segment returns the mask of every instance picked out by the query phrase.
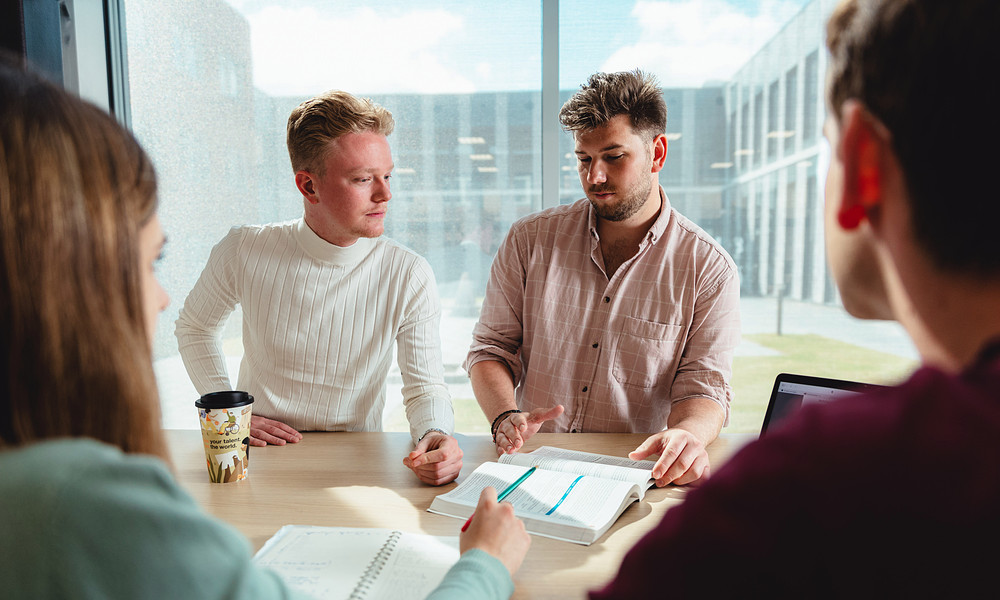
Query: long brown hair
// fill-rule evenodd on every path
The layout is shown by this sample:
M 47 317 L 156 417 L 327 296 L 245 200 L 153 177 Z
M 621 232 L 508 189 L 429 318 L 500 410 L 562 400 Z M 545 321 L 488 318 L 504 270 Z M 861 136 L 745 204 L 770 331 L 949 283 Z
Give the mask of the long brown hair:
M 152 164 L 135 139 L 104 112 L 36 76 L 8 58 L 0 57 L 0 446 L 16 446 L 58 437 L 91 437 L 127 450 L 166 457 L 148 335 L 144 323 L 137 233 L 156 211 L 156 182 Z

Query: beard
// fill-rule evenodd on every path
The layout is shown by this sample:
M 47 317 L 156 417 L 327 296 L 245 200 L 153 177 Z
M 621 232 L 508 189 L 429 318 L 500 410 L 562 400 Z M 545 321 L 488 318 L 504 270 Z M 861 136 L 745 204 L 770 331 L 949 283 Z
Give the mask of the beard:
M 593 198 L 592 194 L 616 192 L 611 186 L 604 185 L 598 186 L 591 186 L 588 191 L 588 199 L 599 217 L 608 221 L 617 222 L 623 221 L 633 216 L 642 208 L 649 197 L 652 187 L 652 181 L 648 178 L 642 178 L 620 195 L 615 203 L 610 205 L 599 205 Z

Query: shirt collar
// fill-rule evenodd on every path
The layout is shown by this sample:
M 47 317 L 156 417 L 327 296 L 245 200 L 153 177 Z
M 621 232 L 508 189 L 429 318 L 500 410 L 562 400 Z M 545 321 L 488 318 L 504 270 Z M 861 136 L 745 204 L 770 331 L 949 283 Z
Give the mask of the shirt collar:
M 295 239 L 304 251 L 311 257 L 322 262 L 344 266 L 358 263 L 361 259 L 369 253 L 374 244 L 374 239 L 360 238 L 351 246 L 343 247 L 329 243 L 318 235 L 305 223 L 304 219 L 300 219 L 296 222 L 295 231 Z
M 654 245 L 662 237 L 666 230 L 671 218 L 671 204 L 662 187 L 659 187 L 659 192 L 661 199 L 661 207 L 659 215 L 650 228 L 646 238 Z

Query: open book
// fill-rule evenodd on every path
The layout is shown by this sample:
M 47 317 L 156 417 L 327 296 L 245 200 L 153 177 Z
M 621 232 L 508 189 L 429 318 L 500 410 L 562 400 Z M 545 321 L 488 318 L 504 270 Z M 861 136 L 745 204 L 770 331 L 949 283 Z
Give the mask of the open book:
M 651 461 L 633 461 L 628 459 L 543 446 L 530 453 L 503 454 L 496 462 L 483 463 L 464 481 L 450 492 L 437 496 L 432 502 L 428 511 L 458 518 L 468 518 L 474 511 L 483 487 L 493 486 L 499 493 L 532 466 L 539 468 L 507 497 L 529 532 L 548 537 L 588 545 L 600 538 L 632 502 L 642 500 L 645 491 L 654 484 L 651 473 L 655 463 Z
M 449 569 L 459 558 L 459 545 L 457 536 L 434 536 L 381 529 L 300 526 L 289 525 L 280 529 L 255 555 L 254 562 L 278 573 L 288 586 L 317 598 L 342 599 L 393 599 L 426 597 L 442 580 Z

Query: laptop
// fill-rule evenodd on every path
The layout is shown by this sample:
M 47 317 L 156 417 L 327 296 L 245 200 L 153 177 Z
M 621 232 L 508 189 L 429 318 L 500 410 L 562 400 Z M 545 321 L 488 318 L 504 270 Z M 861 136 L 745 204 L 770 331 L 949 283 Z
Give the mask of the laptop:
M 810 404 L 818 404 L 830 402 L 837 399 L 885 387 L 880 385 L 797 374 L 781 373 L 776 376 L 762 426 L 761 435 L 801 407 Z

